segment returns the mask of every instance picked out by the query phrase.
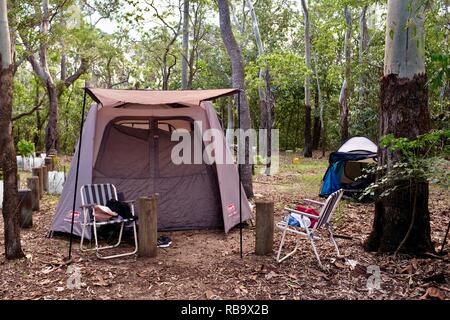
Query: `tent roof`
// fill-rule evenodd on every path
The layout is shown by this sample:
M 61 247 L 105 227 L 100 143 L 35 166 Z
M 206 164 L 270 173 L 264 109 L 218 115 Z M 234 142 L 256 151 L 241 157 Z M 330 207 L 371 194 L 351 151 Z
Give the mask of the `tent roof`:
M 115 108 L 120 107 L 126 104 L 155 105 L 175 105 L 198 106 L 202 101 L 215 99 L 224 96 L 231 95 L 238 92 L 238 89 L 219 89 L 197 90 L 167 90 L 163 91 L 151 90 L 136 90 L 114 89 L 90 88 L 85 88 L 86 92 L 98 103 L 102 104 L 103 107 L 111 107 Z
M 357 152 L 366 151 L 370 153 L 377 153 L 378 149 L 377 145 L 372 142 L 372 141 L 365 137 L 352 137 L 343 144 L 338 150 L 338 152 Z

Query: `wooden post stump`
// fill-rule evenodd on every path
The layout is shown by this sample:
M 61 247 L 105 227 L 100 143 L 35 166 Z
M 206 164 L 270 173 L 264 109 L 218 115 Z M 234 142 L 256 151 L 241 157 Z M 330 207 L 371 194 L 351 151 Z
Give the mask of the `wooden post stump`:
M 42 168 L 40 167 L 36 168 L 32 168 L 32 175 L 38 177 L 38 182 L 39 186 L 38 191 L 39 189 L 39 199 L 41 199 L 43 195 L 43 186 L 44 188 L 43 181 L 43 175 Z
M 257 200 L 256 205 L 256 255 L 264 255 L 271 254 L 273 250 L 274 224 L 274 203 L 269 201 L 261 200 Z
M 157 199 L 155 195 L 149 198 L 145 197 L 141 197 L 138 199 L 139 217 L 139 221 L 138 244 L 139 244 L 138 255 L 142 257 L 156 257 L 157 253 Z
M 28 228 L 32 227 L 33 224 L 32 219 L 32 212 L 33 214 L 32 205 L 32 191 L 29 189 L 23 189 L 18 191 L 19 193 L 19 202 L 20 218 L 20 222 L 21 228 Z
M 39 169 L 39 176 L 40 190 L 39 188 L 40 194 L 40 195 L 41 200 L 44 194 L 44 175 L 43 168 L 41 167 L 37 168 Z
M 54 154 L 50 154 L 49 156 L 51 160 L 51 163 L 52 171 L 56 171 L 56 155 Z
M 31 194 L 32 210 L 35 211 L 39 211 L 40 205 L 39 186 L 39 178 L 36 176 L 32 176 L 34 177 L 27 178 L 27 185 L 30 190 L 31 190 Z
M 45 161 L 45 166 L 47 166 L 47 170 L 49 171 L 53 171 L 52 160 L 52 158 L 50 157 L 46 157 L 44 161 Z
M 43 165 L 45 166 L 42 166 L 43 176 L 43 189 L 44 191 L 48 191 L 48 173 L 47 166 Z

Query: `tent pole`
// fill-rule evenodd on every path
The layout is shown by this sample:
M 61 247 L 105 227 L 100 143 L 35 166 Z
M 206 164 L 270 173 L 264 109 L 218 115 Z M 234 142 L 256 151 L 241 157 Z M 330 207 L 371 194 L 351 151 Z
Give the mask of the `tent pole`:
M 237 94 L 238 99 L 237 100 L 238 122 L 238 153 L 237 157 L 238 161 L 238 169 L 239 185 L 238 189 L 239 195 L 239 214 L 240 222 L 239 226 L 240 230 L 240 254 L 241 260 L 243 257 L 243 240 L 242 219 L 242 209 L 241 182 L 241 169 L 240 160 L 241 136 L 240 132 L 241 134 L 240 128 L 241 130 L 240 111 L 240 99 L 241 92 L 240 88 Z M 245 144 L 244 146 L 244 162 L 245 160 Z
M 78 184 L 79 167 L 80 163 L 80 157 L 81 153 L 83 125 L 84 121 L 84 117 L 86 102 L 86 88 L 84 88 L 83 101 L 83 103 L 80 124 L 80 131 L 79 136 L 80 134 L 78 149 L 78 153 L 76 171 L 75 184 L 73 202 L 72 210 L 71 227 L 70 235 L 69 250 L 68 260 L 70 260 L 72 251 L 73 234 L 74 218 L 75 214 L 76 199 Z

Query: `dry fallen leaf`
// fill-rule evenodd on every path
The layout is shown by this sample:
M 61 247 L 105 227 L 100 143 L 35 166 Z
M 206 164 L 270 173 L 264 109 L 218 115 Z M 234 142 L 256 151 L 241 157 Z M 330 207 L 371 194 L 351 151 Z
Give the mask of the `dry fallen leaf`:
M 424 300 L 428 298 L 436 298 L 440 300 L 445 300 L 446 298 L 442 291 L 437 288 L 433 287 L 429 287 L 426 291 L 424 295 L 419 298 L 419 299 Z
M 288 275 L 291 279 L 298 280 L 298 275 L 296 274 L 290 274 Z
M 400 270 L 399 273 L 404 274 L 412 274 L 413 272 L 413 266 L 411 265 L 409 265 L 405 267 Z
M 205 293 L 207 299 L 210 300 L 214 295 L 214 294 L 211 290 L 207 290 Z
M 357 265 L 358 265 L 358 261 L 350 259 L 345 259 L 345 264 L 350 266 L 350 269 L 353 270 L 354 270 Z
M 49 266 L 45 268 L 40 271 L 42 274 L 47 274 L 55 270 L 53 267 Z
M 269 273 L 265 275 L 265 279 L 268 280 L 269 280 L 274 277 L 278 276 L 279 275 L 274 272 L 274 271 L 270 271 Z
M 328 276 L 324 273 L 318 270 L 314 269 L 308 268 L 309 271 L 315 275 L 319 277 L 321 277 L 325 279 L 325 280 L 329 280 Z
M 99 274 L 97 277 L 96 277 L 98 281 L 93 283 L 96 286 L 101 286 L 103 287 L 111 285 L 103 279 Z
M 41 281 L 40 280 L 39 285 L 43 286 L 50 283 L 51 281 L 49 279 L 45 279 Z
M 416 258 L 413 258 L 411 262 L 411 265 L 414 271 L 418 269 L 418 262 Z

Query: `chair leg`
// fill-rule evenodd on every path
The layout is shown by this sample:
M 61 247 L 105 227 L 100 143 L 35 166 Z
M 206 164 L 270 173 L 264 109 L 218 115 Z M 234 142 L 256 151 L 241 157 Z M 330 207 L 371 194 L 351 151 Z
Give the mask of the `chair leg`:
M 105 260 L 114 258 L 127 256 L 132 255 L 134 255 L 138 250 L 138 243 L 136 225 L 136 221 L 133 221 L 133 230 L 135 243 L 135 247 L 133 251 L 114 255 L 106 256 L 102 256 L 99 251 L 101 250 L 115 248 L 113 247 L 117 247 L 121 240 L 123 231 L 123 227 L 124 223 L 122 223 L 121 229 L 119 237 L 119 243 L 113 246 L 103 247 L 98 248 L 96 254 L 99 259 L 101 259 Z
M 282 248 L 284 244 L 287 228 L 287 225 L 286 227 L 283 231 L 281 240 L 279 249 L 277 254 L 277 258 L 276 259 L 279 264 L 282 260 L 280 260 L 280 256 L 281 254 Z
M 119 246 L 121 242 L 122 236 L 123 234 L 124 224 L 122 221 L 119 233 L 118 240 L 115 245 L 110 246 L 114 248 Z
M 316 246 L 315 247 L 314 237 L 312 235 L 309 237 L 311 244 L 311 245 L 317 260 L 320 267 L 323 269 L 323 266 L 321 262 L 319 254 L 318 254 Z
M 311 232 L 307 226 L 306 228 L 306 232 L 311 243 L 312 248 L 317 260 L 320 267 L 321 268 L 323 269 L 323 266 L 321 262 L 320 257 L 318 253 L 317 249 L 315 245 L 314 238 L 314 232 Z
M 133 223 L 134 238 L 135 242 L 135 249 L 132 254 L 137 253 L 138 249 L 138 245 L 137 228 L 137 224 L 135 220 Z
M 342 256 L 341 255 L 337 244 L 334 238 L 333 228 L 331 224 L 330 223 L 327 227 L 330 237 L 331 242 L 334 244 L 337 254 L 338 257 Z
M 286 227 L 285 227 L 283 232 L 281 241 L 279 249 L 277 255 L 277 262 L 280 263 L 285 260 L 289 257 L 291 256 L 298 250 L 299 244 L 300 239 L 297 239 L 296 244 L 294 250 L 293 250 L 281 258 L 280 257 L 285 240 L 286 235 L 288 226 L 286 223 Z
M 93 229 L 94 239 L 95 245 L 95 249 L 97 252 L 98 253 L 99 248 L 98 244 L 97 231 L 97 227 L 94 219 Z
M 92 248 L 92 246 L 89 248 L 84 246 L 84 244 L 87 228 L 92 227 L 92 226 L 88 224 L 88 222 L 86 218 L 84 218 L 84 223 L 81 223 L 82 230 L 81 234 L 80 247 L 80 251 L 85 252 L 95 250 L 95 248 Z M 88 217 L 86 216 L 90 214 L 83 209 L 83 213 L 84 217 Z M 92 239 L 92 234 L 91 237 Z
M 86 239 L 85 237 L 86 231 L 85 227 L 86 228 L 90 226 L 87 226 L 82 228 L 82 233 L 80 243 L 80 251 L 85 252 L 93 251 L 97 249 L 94 247 L 92 247 L 92 238 L 89 242 L 91 243 L 91 246 L 89 247 L 84 246 L 84 243 Z M 92 232 L 93 234 L 93 231 Z
M 80 244 L 80 251 L 85 252 L 83 251 L 87 251 L 87 249 L 84 249 L 83 245 L 84 241 L 85 227 L 86 226 L 82 225 L 82 230 Z

